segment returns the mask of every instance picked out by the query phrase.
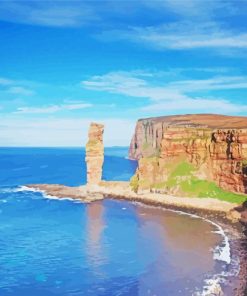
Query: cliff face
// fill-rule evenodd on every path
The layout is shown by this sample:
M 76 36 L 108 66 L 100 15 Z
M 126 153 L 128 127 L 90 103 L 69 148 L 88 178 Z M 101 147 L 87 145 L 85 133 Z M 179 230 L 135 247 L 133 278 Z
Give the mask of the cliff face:
M 88 137 L 88 141 L 86 145 L 86 152 L 87 174 L 87 184 L 90 185 L 98 185 L 102 178 L 102 169 L 104 158 L 104 148 L 103 141 L 104 125 L 95 123 L 91 123 L 89 130 Z
M 247 117 L 233 117 L 229 116 L 200 114 L 202 115 L 187 115 L 160 117 L 156 118 L 142 119 L 137 122 L 135 133 L 132 139 L 129 151 L 129 158 L 139 160 L 136 174 L 132 179 L 132 185 L 137 191 L 154 190 L 164 191 L 168 193 L 193 195 L 197 189 L 197 195 L 206 195 L 210 196 L 217 193 L 218 188 L 233 192 L 242 193 L 247 193 Z

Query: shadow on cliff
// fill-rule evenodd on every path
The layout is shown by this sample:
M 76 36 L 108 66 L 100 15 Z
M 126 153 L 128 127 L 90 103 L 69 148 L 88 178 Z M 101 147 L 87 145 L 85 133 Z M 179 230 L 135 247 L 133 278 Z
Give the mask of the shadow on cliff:
M 240 209 L 241 217 L 241 219 L 245 226 L 246 233 L 245 234 L 247 238 L 247 198 L 246 200 L 242 205 Z M 243 183 L 244 181 L 245 194 L 247 194 L 247 179 L 245 176 Z M 247 174 L 247 169 L 246 167 L 244 172 L 243 172 L 246 177 Z
M 235 210 L 241 214 L 241 220 L 240 220 L 243 225 L 245 225 L 247 231 L 247 200 L 240 205 L 239 206 L 234 208 L 234 210 Z M 247 237 L 247 232 L 245 234 Z
M 245 236 L 241 241 L 241 243 L 243 250 L 245 250 L 243 257 L 243 259 L 246 263 L 247 257 L 247 200 L 241 205 L 235 209 L 241 213 L 241 218 L 240 223 L 242 224 L 243 228 L 243 232 Z M 244 293 L 243 295 L 247 295 L 247 281 L 245 284 Z
M 235 208 L 236 211 L 241 214 L 241 218 L 240 222 L 245 226 L 245 234 L 247 238 L 247 198 L 246 196 L 246 201 L 242 203 L 242 204 Z M 243 193 L 247 194 L 247 166 L 245 165 L 242 169 L 243 179 L 243 183 L 245 190 L 244 190 L 245 192 Z
M 241 247 L 244 251 L 245 249 L 242 260 L 244 260 L 244 262 L 246 262 L 247 258 L 247 199 L 243 204 L 235 208 L 236 212 L 237 210 L 241 215 L 240 223 L 241 223 L 243 231 L 244 237 L 240 239 L 241 243 Z M 244 293 L 243 295 L 247 295 L 247 282 L 246 284 L 245 282 Z M 243 264 L 245 265 L 245 263 Z

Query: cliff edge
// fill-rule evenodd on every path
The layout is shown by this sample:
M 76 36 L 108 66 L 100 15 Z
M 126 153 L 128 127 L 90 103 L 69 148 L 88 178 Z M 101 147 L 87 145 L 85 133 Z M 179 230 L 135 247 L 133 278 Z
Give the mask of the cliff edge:
M 129 154 L 129 158 L 138 160 L 138 168 L 135 175 L 131 180 L 132 188 L 136 191 L 140 192 L 147 191 L 155 191 L 172 194 L 176 194 L 188 196 L 209 197 L 222 197 L 222 199 L 232 198 L 236 198 L 236 202 L 241 202 L 247 198 L 238 194 L 247 194 L 247 117 L 218 115 L 210 114 L 194 114 L 192 115 L 184 115 L 170 116 L 142 119 L 138 120 L 133 138 L 130 145 Z M 237 193 L 235 197 L 228 192 Z

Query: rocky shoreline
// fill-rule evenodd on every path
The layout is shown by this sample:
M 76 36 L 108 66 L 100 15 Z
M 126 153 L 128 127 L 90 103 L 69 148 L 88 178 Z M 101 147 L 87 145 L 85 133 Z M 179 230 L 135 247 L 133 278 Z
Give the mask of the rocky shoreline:
M 228 215 L 237 205 L 209 198 L 188 198 L 169 196 L 162 194 L 153 193 L 139 194 L 132 191 L 128 182 L 101 181 L 98 185 L 73 187 L 56 184 L 32 184 L 25 186 L 31 190 L 35 190 L 43 192 L 48 196 L 53 196 L 57 198 L 68 198 L 78 200 L 85 203 L 88 203 L 106 198 L 126 200 L 132 202 L 138 202 L 150 206 L 162 207 L 166 209 L 181 211 L 190 214 L 194 214 L 211 221 L 223 228 L 229 239 L 232 254 L 231 255 L 235 262 L 239 260 L 239 269 L 238 276 L 234 275 L 227 277 L 227 283 L 222 285 L 223 292 L 216 286 L 214 295 L 224 295 L 245 296 L 247 291 L 247 285 L 246 281 L 247 275 L 247 239 L 246 224 L 238 222 Z M 237 268 L 232 266 L 229 268 Z

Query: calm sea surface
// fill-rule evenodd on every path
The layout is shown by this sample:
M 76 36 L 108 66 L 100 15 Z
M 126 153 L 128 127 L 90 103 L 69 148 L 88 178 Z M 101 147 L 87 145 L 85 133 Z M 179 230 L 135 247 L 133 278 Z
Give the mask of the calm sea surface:
M 207 280 L 227 269 L 227 264 L 213 259 L 213 249 L 222 242 L 222 237 L 215 233 L 216 227 L 200 219 L 173 212 L 120 201 L 106 200 L 86 205 L 68 200 L 48 199 L 40 193 L 22 190 L 20 186 L 32 183 L 57 183 L 74 186 L 86 183 L 86 169 L 84 159 L 85 153 L 83 149 L 19 148 L 0 148 L 0 296 L 51 296 L 56 295 L 81 296 L 154 295 L 158 296 L 173 295 L 192 295 L 196 291 L 201 291 Z M 106 148 L 103 179 L 108 180 L 128 180 L 133 174 L 136 168 L 136 163 L 126 159 L 127 148 Z

